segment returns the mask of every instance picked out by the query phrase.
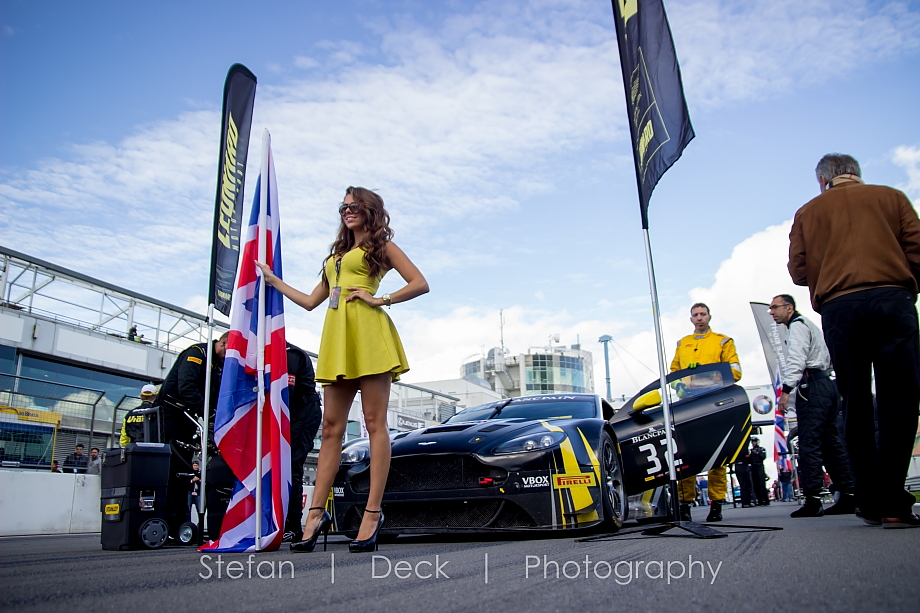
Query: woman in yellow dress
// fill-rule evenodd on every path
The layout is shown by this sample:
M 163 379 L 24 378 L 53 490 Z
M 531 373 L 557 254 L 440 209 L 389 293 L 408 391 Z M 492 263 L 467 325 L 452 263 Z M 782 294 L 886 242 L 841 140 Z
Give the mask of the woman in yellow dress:
M 324 263 L 321 281 L 309 295 L 286 284 L 259 263 L 265 282 L 275 287 L 293 302 L 310 311 L 329 299 L 318 357 L 316 380 L 324 385 L 324 409 L 321 445 L 312 500 L 326 502 L 340 463 L 341 444 L 346 428 L 348 413 L 357 391 L 361 391 L 362 407 L 370 444 L 370 488 L 365 512 L 356 540 L 350 543 L 350 552 L 374 551 L 379 530 L 384 521 L 381 505 L 390 463 L 390 442 L 386 417 L 391 383 L 409 368 L 397 331 L 382 307 L 410 300 L 429 291 L 426 279 L 401 249 L 391 241 L 390 219 L 380 195 L 364 188 L 350 186 L 339 209 L 341 221 L 337 237 Z M 310 536 L 303 541 L 291 544 L 292 551 L 312 551 L 319 536 L 328 532 L 332 519 L 322 506 L 313 506 L 308 512 L 304 534 Z M 381 279 L 392 268 L 407 282 L 405 286 L 392 294 L 375 297 Z

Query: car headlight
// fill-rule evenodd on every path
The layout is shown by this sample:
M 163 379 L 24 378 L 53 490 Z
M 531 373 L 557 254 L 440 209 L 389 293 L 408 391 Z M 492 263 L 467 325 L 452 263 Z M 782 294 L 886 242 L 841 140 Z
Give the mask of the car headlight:
M 547 450 L 556 447 L 567 438 L 565 432 L 555 432 L 536 433 L 515 438 L 502 444 L 492 452 L 496 454 L 506 454 Z
M 341 457 L 341 464 L 355 464 L 369 460 L 370 455 L 368 446 L 363 445 L 354 445 L 343 450 Z

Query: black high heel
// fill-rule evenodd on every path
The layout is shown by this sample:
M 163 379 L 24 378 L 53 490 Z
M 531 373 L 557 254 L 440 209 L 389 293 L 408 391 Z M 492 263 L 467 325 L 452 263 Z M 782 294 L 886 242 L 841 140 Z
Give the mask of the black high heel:
M 324 540 L 324 551 L 326 551 L 328 533 L 332 523 L 331 517 L 324 507 L 311 507 L 307 511 L 318 510 L 323 510 L 323 514 L 318 525 L 317 529 L 311 537 L 300 542 L 290 544 L 290 550 L 294 552 L 312 552 L 314 549 L 320 534 L 323 534 Z
M 379 517 L 377 525 L 372 536 L 364 540 L 354 540 L 349 543 L 349 551 L 353 553 L 366 552 L 372 552 L 377 551 L 377 538 L 384 521 L 384 516 L 381 509 L 374 511 L 365 509 L 365 513 L 375 513 L 379 514 Z

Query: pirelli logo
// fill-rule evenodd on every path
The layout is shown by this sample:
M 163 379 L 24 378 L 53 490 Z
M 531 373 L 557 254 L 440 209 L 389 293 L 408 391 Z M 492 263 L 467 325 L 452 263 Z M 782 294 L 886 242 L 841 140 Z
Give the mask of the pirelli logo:
M 195 357 L 191 356 L 187 356 L 187 361 L 193 362 L 198 364 L 202 364 L 203 363 L 202 359 Z
M 104 511 L 106 515 L 115 515 L 119 514 L 120 510 L 120 504 L 107 504 Z
M 563 489 L 582 486 L 595 486 L 596 484 L 594 473 L 581 473 L 583 474 L 554 475 L 554 489 Z

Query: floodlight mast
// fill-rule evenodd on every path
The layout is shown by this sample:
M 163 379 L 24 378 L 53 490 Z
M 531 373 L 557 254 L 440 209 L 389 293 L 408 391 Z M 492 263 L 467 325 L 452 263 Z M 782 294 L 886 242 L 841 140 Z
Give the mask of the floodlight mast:
M 604 343 L 604 354 L 606 378 L 606 388 L 608 401 L 612 400 L 610 375 L 609 362 L 608 343 L 613 340 L 611 335 L 604 335 L 599 338 L 598 342 Z

